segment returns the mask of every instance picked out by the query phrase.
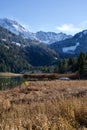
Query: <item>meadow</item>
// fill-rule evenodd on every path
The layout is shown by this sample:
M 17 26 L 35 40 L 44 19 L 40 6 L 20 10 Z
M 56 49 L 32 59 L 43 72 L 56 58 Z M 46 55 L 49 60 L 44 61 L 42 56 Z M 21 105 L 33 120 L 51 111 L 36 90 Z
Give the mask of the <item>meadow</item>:
M 55 80 L 52 80 L 48 81 L 26 81 L 19 86 L 10 90 L 9 89 L 2 91 L 0 91 L 0 130 L 87 130 L 87 81 L 85 80 L 73 80 L 67 81 Z

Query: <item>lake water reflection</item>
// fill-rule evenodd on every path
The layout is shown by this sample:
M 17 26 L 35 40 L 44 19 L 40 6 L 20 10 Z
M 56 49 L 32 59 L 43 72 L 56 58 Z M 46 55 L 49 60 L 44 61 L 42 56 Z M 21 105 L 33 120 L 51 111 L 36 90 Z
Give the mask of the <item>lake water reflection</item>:
M 17 86 L 20 86 L 23 82 L 23 77 L 21 76 L 15 76 L 17 77 L 11 76 L 13 77 L 0 76 L 0 90 L 4 90 L 9 88 L 9 89 L 13 88 Z

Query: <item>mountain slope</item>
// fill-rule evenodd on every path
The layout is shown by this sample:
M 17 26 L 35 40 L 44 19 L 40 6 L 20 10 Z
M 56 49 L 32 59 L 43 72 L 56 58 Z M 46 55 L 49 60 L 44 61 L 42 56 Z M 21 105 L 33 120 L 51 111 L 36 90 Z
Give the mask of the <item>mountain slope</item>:
M 39 41 L 28 39 L 29 40 L 24 39 L 21 37 L 14 34 L 13 34 L 7 30 L 1 27 L 0 28 L 0 71 L 7 71 L 16 72 L 20 72 L 24 70 L 28 70 L 32 65 L 35 66 L 51 65 L 52 64 L 57 61 L 56 60 L 55 57 L 57 57 L 56 53 L 50 49 L 46 47 L 47 46 L 43 44 L 38 42 Z
M 50 44 L 54 42 L 63 40 L 71 37 L 71 35 L 67 35 L 63 33 L 59 33 L 49 32 L 38 31 L 40 32 L 33 33 L 23 27 L 23 26 L 16 22 L 16 21 L 5 18 L 4 19 L 0 19 L 0 26 L 1 26 L 7 29 L 13 33 L 17 35 L 19 35 L 23 37 L 24 38 L 28 39 L 28 38 L 32 40 L 37 40 L 44 43 L 49 44 Z
M 49 44 L 53 43 L 57 41 L 61 41 L 66 39 L 72 37 L 71 35 L 67 35 L 63 33 L 59 33 L 49 32 L 47 32 L 40 31 L 36 33 L 36 35 L 37 39 L 38 39 L 43 42 Z
M 55 50 L 59 55 L 61 57 L 67 57 L 74 56 L 78 56 L 81 51 L 85 52 L 87 55 L 87 30 L 85 30 L 83 31 L 78 33 L 71 38 L 58 42 L 56 42 L 50 45 L 50 48 Z
M 4 19 L 0 19 L 0 26 L 4 27 L 5 28 L 11 32 L 17 35 L 19 35 L 23 37 L 24 38 L 29 38 L 33 40 L 33 39 L 37 39 L 33 36 L 35 35 L 26 29 L 21 25 L 17 22 L 13 20 L 6 18 L 2 18 Z

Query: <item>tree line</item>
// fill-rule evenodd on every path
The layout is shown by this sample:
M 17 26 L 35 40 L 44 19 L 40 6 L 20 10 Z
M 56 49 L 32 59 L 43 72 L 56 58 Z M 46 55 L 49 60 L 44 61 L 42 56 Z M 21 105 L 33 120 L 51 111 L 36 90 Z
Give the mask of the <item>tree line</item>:
M 83 52 L 80 53 L 78 57 L 71 57 L 67 59 L 63 59 L 57 60 L 59 61 L 55 64 L 57 65 L 48 66 L 44 65 L 46 66 L 40 66 L 36 67 L 32 66 L 30 68 L 29 64 L 24 61 L 22 57 L 17 58 L 19 56 L 17 55 L 15 55 L 11 53 L 11 51 L 14 52 L 11 49 L 10 53 L 7 53 L 7 49 L 5 48 L 0 47 L 1 48 L 0 51 L 0 72 L 14 72 L 18 73 L 27 71 L 33 73 L 39 73 L 37 72 L 42 73 L 70 73 L 77 72 L 79 76 L 79 77 L 83 77 L 83 76 L 87 75 L 87 55 Z M 4 48 L 4 56 L 2 52 L 3 51 Z M 19 48 L 16 48 L 16 52 L 17 50 Z M 15 60 L 15 59 L 16 56 L 16 59 L 19 59 L 17 60 Z
M 49 73 L 49 72 L 58 73 L 62 73 L 60 74 L 67 73 L 72 73 L 76 72 L 79 76 L 79 77 L 83 77 L 87 75 L 87 55 L 83 52 L 81 52 L 78 57 L 71 57 L 67 59 L 61 59 L 59 60 L 57 65 L 49 67 L 50 66 L 45 66 L 44 68 L 44 72 Z

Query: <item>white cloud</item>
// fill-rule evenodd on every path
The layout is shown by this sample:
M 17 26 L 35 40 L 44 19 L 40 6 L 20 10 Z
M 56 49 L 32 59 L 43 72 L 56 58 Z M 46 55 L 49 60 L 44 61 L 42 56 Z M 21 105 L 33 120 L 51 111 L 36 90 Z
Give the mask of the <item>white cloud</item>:
M 69 34 L 74 34 L 83 30 L 82 29 L 81 27 L 76 27 L 72 24 L 64 24 L 62 25 L 57 27 L 56 29 L 59 31 Z

